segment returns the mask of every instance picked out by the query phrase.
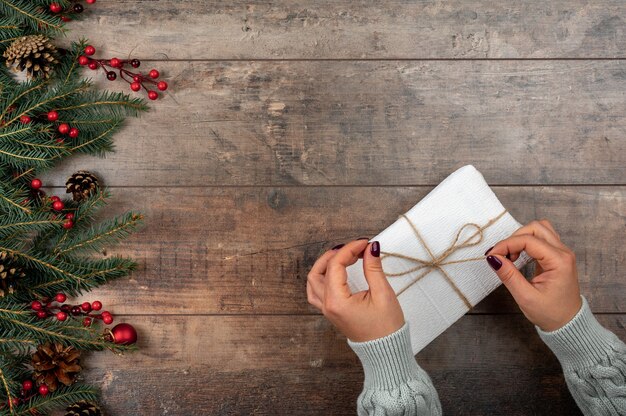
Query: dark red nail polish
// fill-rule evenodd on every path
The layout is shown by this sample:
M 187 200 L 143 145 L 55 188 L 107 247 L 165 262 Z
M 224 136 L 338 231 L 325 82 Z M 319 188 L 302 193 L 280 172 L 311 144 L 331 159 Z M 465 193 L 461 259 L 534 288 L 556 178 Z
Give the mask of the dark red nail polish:
M 371 254 L 375 257 L 380 257 L 380 244 L 378 241 L 374 241 L 371 246 Z
M 357 240 L 369 240 L 369 238 L 367 237 L 360 237 L 362 238 L 357 238 Z
M 488 263 L 493 269 L 497 271 L 498 270 L 502 267 L 502 263 L 501 260 L 494 256 L 489 255 L 486 259 Z
M 486 256 L 495 246 L 493 246 L 488 249 L 486 251 L 484 255 Z
M 345 246 L 345 244 L 340 244 L 332 248 L 332 250 L 337 250 Z

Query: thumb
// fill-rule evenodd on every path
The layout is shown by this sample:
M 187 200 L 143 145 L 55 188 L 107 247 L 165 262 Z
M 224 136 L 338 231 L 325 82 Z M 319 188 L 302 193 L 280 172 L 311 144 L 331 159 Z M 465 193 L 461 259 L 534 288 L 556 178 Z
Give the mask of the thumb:
M 505 257 L 500 255 L 489 255 L 486 259 L 489 264 L 509 291 L 519 306 L 523 306 L 529 302 L 537 293 L 537 291 L 526 279 L 519 271 L 512 262 Z
M 388 291 L 393 291 L 382 268 L 382 262 L 380 257 L 381 251 L 380 243 L 378 241 L 374 241 L 366 247 L 366 249 L 363 255 L 363 262 L 364 274 L 370 290 L 371 294 L 380 293 L 384 293 Z

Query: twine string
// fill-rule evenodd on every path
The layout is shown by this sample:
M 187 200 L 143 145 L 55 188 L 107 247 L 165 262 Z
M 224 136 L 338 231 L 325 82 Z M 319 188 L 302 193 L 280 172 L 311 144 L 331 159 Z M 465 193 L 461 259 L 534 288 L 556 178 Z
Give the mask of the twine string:
M 463 259 L 446 261 L 446 259 L 459 250 L 475 246 L 481 243 L 484 238 L 484 230 L 490 227 L 505 215 L 508 212 L 505 210 L 482 226 L 474 223 L 466 223 L 457 232 L 453 241 L 442 253 L 436 256 L 432 251 L 411 219 L 404 214 L 400 217 L 407 221 L 416 237 L 431 259 L 427 260 L 399 253 L 389 252 L 382 252 L 381 257 L 383 260 L 390 257 L 402 259 L 415 263 L 415 266 L 404 271 L 393 273 L 385 273 L 389 277 L 397 277 L 419 272 L 411 281 L 396 293 L 398 297 L 405 291 L 433 271 L 439 271 L 449 285 L 470 310 L 473 306 L 471 303 L 454 282 L 443 266 L 448 265 L 483 260 L 485 256 L 467 258 Z M 468 230 L 474 230 L 467 238 L 463 239 L 461 237 Z

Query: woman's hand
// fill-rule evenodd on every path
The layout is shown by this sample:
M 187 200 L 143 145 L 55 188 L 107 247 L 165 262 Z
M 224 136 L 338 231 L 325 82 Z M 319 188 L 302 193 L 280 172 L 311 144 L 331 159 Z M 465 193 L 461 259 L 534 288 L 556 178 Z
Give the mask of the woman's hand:
M 568 247 L 563 244 L 553 227 L 547 220 L 533 222 L 519 229 L 509 238 L 500 242 L 487 252 L 487 261 L 508 289 L 524 314 L 531 322 L 547 332 L 557 330 L 569 322 L 581 308 L 582 303 L 579 289 L 575 255 Z M 523 250 L 537 261 L 537 265 L 534 278 L 529 281 L 519 272 L 512 262 L 516 260 Z
M 309 303 L 317 308 L 346 336 L 352 341 L 359 342 L 367 341 L 383 337 L 396 331 L 404 325 L 404 316 L 398 300 L 383 271 L 380 256 L 380 245 L 377 241 L 370 244 L 365 240 L 356 240 L 325 253 L 317 260 L 307 278 L 307 294 Z M 363 267 L 369 290 L 351 294 L 347 281 L 346 267 L 355 263 L 362 254 L 363 258 Z

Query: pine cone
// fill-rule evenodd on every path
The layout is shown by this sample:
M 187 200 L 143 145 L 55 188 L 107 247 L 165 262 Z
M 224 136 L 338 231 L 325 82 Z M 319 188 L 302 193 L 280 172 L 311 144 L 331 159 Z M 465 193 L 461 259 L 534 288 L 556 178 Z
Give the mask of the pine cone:
M 84 401 L 80 401 L 67 407 L 66 410 L 65 416 L 101 416 L 102 414 L 101 409 L 95 404 L 90 402 Z
M 66 182 L 66 193 L 73 193 L 73 201 L 81 201 L 86 199 L 94 193 L 98 186 L 98 177 L 87 171 L 78 171 L 71 176 Z
M 13 294 L 18 283 L 17 281 L 25 276 L 23 270 L 17 263 L 12 253 L 5 251 L 0 251 L 0 297 L 3 297 L 9 294 Z
M 6 59 L 6 63 L 7 67 L 13 67 L 16 72 L 27 71 L 27 76 L 31 78 L 36 78 L 41 77 L 45 79 L 49 78 L 54 65 L 58 63 L 56 56 L 57 50 L 50 40 L 50 39 L 43 35 L 31 35 L 21 37 L 12 42 L 3 55 Z
M 59 343 L 46 343 L 38 347 L 36 352 L 32 356 L 33 376 L 38 385 L 46 384 L 51 392 L 55 391 L 60 383 L 68 386 L 74 383 L 81 368 L 79 364 L 80 351 L 75 348 L 70 346 L 66 347 Z

